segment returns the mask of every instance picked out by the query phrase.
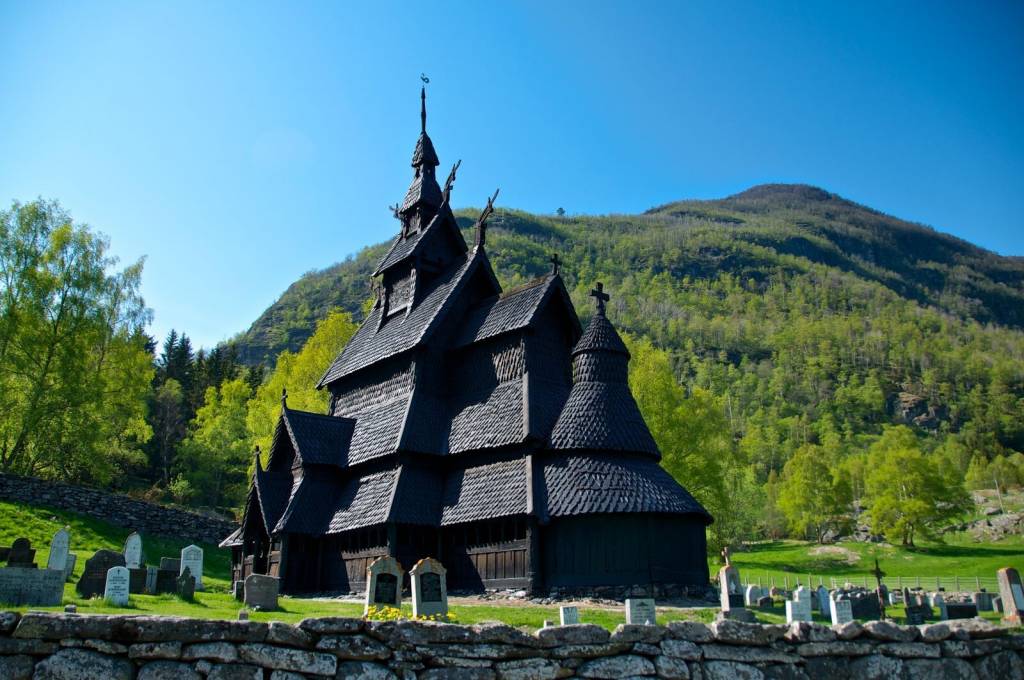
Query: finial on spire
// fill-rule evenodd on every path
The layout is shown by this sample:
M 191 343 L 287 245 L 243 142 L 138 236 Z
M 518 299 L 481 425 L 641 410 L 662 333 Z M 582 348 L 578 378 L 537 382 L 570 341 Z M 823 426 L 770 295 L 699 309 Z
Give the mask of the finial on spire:
M 423 84 L 421 87 L 421 132 L 425 134 L 426 120 L 425 95 L 425 85 L 429 83 L 429 79 L 425 74 L 421 72 L 420 78 Z
M 494 195 L 487 200 L 487 204 L 476 222 L 476 232 L 475 245 L 478 247 L 484 247 L 486 236 L 486 221 L 494 211 L 494 203 L 501 188 L 495 190 Z
M 600 316 L 605 316 L 605 305 L 610 299 L 610 295 L 604 292 L 602 282 L 597 282 L 595 289 L 590 292 L 590 296 L 596 298 L 597 312 Z
M 551 275 L 554 276 L 558 275 L 560 273 L 560 269 L 561 261 L 557 252 L 551 255 L 550 261 L 552 264 Z
M 261 463 L 261 451 L 259 445 L 256 445 L 254 451 L 254 462 L 256 470 L 262 470 Z
M 287 407 L 287 402 L 286 404 L 287 396 L 287 392 L 286 387 L 282 387 L 281 399 L 282 407 Z

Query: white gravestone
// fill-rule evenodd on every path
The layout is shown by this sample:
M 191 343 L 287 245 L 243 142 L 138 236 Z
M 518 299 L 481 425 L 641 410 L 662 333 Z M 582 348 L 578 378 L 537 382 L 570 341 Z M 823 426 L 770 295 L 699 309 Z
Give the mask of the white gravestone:
M 401 607 L 402 579 L 403 573 L 400 565 L 393 557 L 385 556 L 376 559 L 367 567 L 367 584 L 364 608 L 364 616 L 368 613 L 369 607 Z
M 142 537 L 136 532 L 132 532 L 125 541 L 123 552 L 126 567 L 130 569 L 135 569 L 140 568 L 142 561 Z
M 183 574 L 186 567 L 190 570 L 190 574 L 195 578 L 195 590 L 199 591 L 203 590 L 202 584 L 203 564 L 203 550 L 199 547 L 195 545 L 189 545 L 181 551 L 179 571 L 179 577 Z
M 839 625 L 853 621 L 852 604 L 850 600 L 844 599 L 836 600 L 832 599 L 829 606 L 831 613 L 831 617 L 832 625 Z
M 125 567 L 116 566 L 111 568 L 107 571 L 106 581 L 104 591 L 104 598 L 115 606 L 127 606 L 129 599 L 129 585 L 130 579 L 129 570 Z
M 744 594 L 744 602 L 746 607 L 757 607 L 757 601 L 762 595 L 761 589 L 756 585 L 748 585 Z
M 47 565 L 47 569 L 64 571 L 66 570 L 69 553 L 70 541 L 70 535 L 66 528 L 62 528 L 55 533 L 51 542 Z
M 931 605 L 938 609 L 940 620 L 948 620 L 948 615 L 945 601 L 943 595 L 937 591 L 931 597 Z
M 648 598 L 630 598 L 625 600 L 626 610 L 626 624 L 637 624 L 656 625 L 656 615 L 655 600 Z
M 410 571 L 414 617 L 439 615 L 443 617 L 448 615 L 448 607 L 446 581 L 446 570 L 439 560 L 428 557 L 417 562 Z
M 801 585 L 793 593 L 793 599 L 786 602 L 786 619 L 787 623 L 791 623 L 795 621 L 812 621 L 810 592 Z
M 579 624 L 579 615 L 578 608 L 574 606 L 560 606 L 559 610 L 560 612 L 560 625 L 564 626 L 568 625 Z

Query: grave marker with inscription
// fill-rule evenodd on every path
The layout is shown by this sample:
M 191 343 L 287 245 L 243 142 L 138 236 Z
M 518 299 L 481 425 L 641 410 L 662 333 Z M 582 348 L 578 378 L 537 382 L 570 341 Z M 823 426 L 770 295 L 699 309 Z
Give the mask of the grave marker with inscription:
M 846 599 L 835 600 L 830 598 L 828 605 L 830 613 L 832 625 L 838 625 L 849 622 L 853 620 L 852 603 Z
M 808 622 L 812 621 L 812 614 L 810 592 L 804 586 L 799 586 L 793 593 L 793 599 L 786 602 L 786 620 L 788 624 L 797 621 L 804 621 Z
M 69 554 L 70 542 L 70 535 L 66 528 L 62 528 L 55 533 L 51 541 L 50 550 L 47 562 L 47 569 L 65 571 L 67 564 Z
M 64 590 L 63 570 L 16 568 L 0 568 L 0 601 L 6 605 L 21 606 L 57 606 L 61 604 Z
M 655 600 L 650 598 L 630 598 L 625 600 L 626 618 L 626 624 L 633 624 L 656 625 L 656 613 Z
M 403 573 L 400 565 L 393 557 L 383 556 L 373 561 L 367 568 L 367 583 L 364 607 L 364 616 L 371 606 L 401 607 L 401 586 Z
M 124 557 L 122 553 L 111 550 L 99 550 L 90 558 L 86 561 L 83 573 L 76 585 L 76 590 L 82 598 L 89 598 L 99 596 L 103 596 L 108 572 L 110 568 L 117 566 L 124 566 Z
M 133 531 L 126 539 L 124 545 L 123 552 L 125 559 L 125 566 L 130 569 L 139 569 L 142 565 L 142 538 L 138 533 Z
M 414 617 L 435 615 L 446 617 L 448 612 L 448 606 L 446 582 L 446 570 L 439 560 L 428 557 L 417 562 L 410 571 Z
M 203 573 L 203 550 L 194 544 L 182 549 L 181 554 L 179 575 L 185 574 L 185 569 L 188 569 L 191 575 L 195 580 L 195 590 L 203 591 L 202 577 Z
M 106 576 L 104 592 L 104 599 L 108 601 L 111 605 L 122 607 L 127 606 L 129 601 L 129 581 L 130 577 L 129 570 L 123 566 L 116 566 L 109 569 Z
M 579 612 L 577 607 L 573 606 L 560 606 L 559 610 L 560 612 L 560 625 L 564 626 L 578 624 L 579 622 Z
M 265 611 L 274 610 L 278 608 L 279 578 L 257 574 L 250 574 L 244 581 L 244 603 L 249 607 Z

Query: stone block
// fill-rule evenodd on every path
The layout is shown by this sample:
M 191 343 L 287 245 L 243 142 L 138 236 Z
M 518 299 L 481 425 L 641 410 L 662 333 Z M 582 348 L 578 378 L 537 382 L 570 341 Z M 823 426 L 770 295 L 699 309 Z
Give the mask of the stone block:
M 162 660 L 148 662 L 139 669 L 137 680 L 202 680 L 202 676 L 189 664 L 173 661 Z
M 337 667 L 337 660 L 335 656 L 326 653 L 292 649 L 288 648 L 256 643 L 246 643 L 239 646 L 240 658 L 246 662 L 264 666 L 266 668 L 292 671 L 314 675 L 333 675 Z
M 620 678 L 633 676 L 654 675 L 656 671 L 654 664 L 648 659 L 638 655 L 625 655 L 606 658 L 594 659 L 581 664 L 577 671 L 577 676 L 585 678 L 594 678 L 616 680 Z
M 134 668 L 129 660 L 112 657 L 88 650 L 71 648 L 61 650 L 39 662 L 35 668 L 33 680 L 71 680 L 79 678 L 95 678 L 105 680 L 133 680 Z

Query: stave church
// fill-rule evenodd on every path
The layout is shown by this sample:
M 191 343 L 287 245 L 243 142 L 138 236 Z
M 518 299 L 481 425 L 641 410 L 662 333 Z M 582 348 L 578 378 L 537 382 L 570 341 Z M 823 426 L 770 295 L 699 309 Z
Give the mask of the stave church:
M 280 577 L 282 593 L 358 592 L 365 587 L 367 565 L 379 556 L 392 555 L 408 570 L 421 557 L 438 557 L 447 569 L 449 590 L 472 591 L 496 588 L 590 592 L 603 586 L 704 588 L 708 582 L 705 529 L 713 518 L 659 463 L 660 453 L 626 382 L 630 354 L 605 311 L 608 295 L 599 282 L 592 293 L 596 311 L 583 329 L 561 276 L 556 255 L 550 273 L 513 290 L 503 291 L 487 258 L 486 234 L 493 198 L 477 221 L 468 245 L 450 208 L 456 165 L 442 187 L 435 176 L 439 161 L 426 128 L 425 92 L 421 91 L 421 129 L 412 158 L 413 178 L 402 202 L 394 208 L 402 228 L 373 274 L 377 300 L 360 327 L 317 384 L 331 395 L 327 414 L 290 409 L 284 396 L 266 466 L 258 455 L 240 527 L 221 544 L 231 549 L 234 580 L 256 573 Z

